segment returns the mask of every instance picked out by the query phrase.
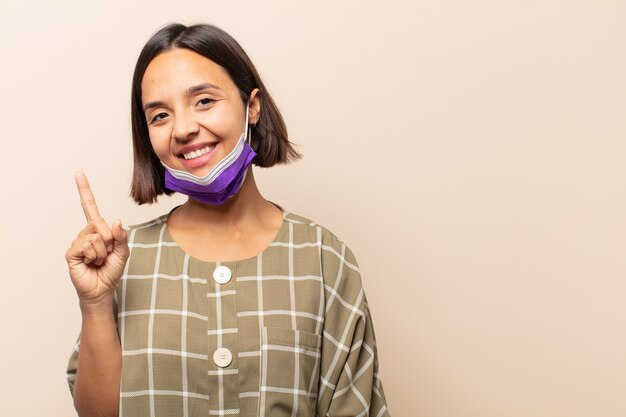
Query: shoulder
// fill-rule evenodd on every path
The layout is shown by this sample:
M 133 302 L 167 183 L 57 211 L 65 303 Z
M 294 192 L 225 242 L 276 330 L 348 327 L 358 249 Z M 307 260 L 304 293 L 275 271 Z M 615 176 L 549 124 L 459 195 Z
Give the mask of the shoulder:
M 336 234 L 327 227 L 314 221 L 309 218 L 302 215 L 287 211 L 285 215 L 285 220 L 292 225 L 293 229 L 310 237 L 312 241 L 320 242 L 337 250 L 345 250 L 349 249 L 343 240 L 339 238 Z
M 306 216 L 286 211 L 285 220 L 290 223 L 290 226 L 293 230 L 293 245 L 305 244 L 305 242 L 314 243 L 319 249 L 321 260 L 324 266 L 336 271 L 339 268 L 346 267 L 358 272 L 358 266 L 356 258 L 353 252 L 344 240 L 327 227 L 312 220 Z
M 326 310 L 328 317 L 334 317 L 331 321 L 336 325 L 341 324 L 337 314 L 343 314 L 355 310 L 360 316 L 364 316 L 364 305 L 365 299 L 362 279 L 356 257 L 348 245 L 336 234 L 327 227 L 319 224 L 306 217 L 296 214 L 288 213 L 285 219 L 293 223 L 293 232 L 294 239 L 289 238 L 290 246 L 294 248 L 294 252 L 303 254 L 299 261 L 315 263 L 319 271 L 323 286 L 326 303 L 333 306 L 331 310 Z M 303 237 L 307 234 L 309 243 L 302 242 L 295 238 L 299 229 Z M 342 306 L 350 306 L 350 309 L 343 309 Z M 336 298 L 340 302 L 333 302 Z
M 168 213 L 166 213 L 141 223 L 129 225 L 124 227 L 129 242 L 134 241 L 154 240 L 158 237 L 167 221 Z

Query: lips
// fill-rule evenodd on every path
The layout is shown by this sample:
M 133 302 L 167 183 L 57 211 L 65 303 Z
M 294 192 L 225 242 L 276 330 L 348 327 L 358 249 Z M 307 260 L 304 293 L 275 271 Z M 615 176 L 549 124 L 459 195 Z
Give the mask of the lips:
M 192 147 L 187 147 L 191 150 L 182 152 L 179 157 L 181 162 L 187 169 L 191 169 L 196 168 L 203 166 L 211 161 L 216 152 L 219 147 L 219 143 L 215 143 L 215 145 L 212 150 L 198 157 L 190 159 L 184 159 L 182 153 L 185 153 L 199 149 L 201 149 L 209 145 L 209 143 L 201 144 L 200 148 L 193 149 Z
M 206 147 L 198 150 L 187 153 L 183 153 L 183 158 L 187 160 L 191 159 L 196 158 L 209 152 L 216 146 L 214 145 L 210 145 Z
M 201 143 L 194 144 L 192 145 L 188 145 L 181 148 L 179 150 L 176 155 L 180 158 L 183 158 L 183 154 L 198 150 L 206 147 L 208 146 L 215 145 L 219 142 L 203 142 Z

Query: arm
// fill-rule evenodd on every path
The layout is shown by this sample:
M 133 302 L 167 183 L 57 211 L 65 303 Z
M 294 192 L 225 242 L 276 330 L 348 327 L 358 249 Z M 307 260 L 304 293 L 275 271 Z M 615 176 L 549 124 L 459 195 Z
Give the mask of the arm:
M 378 369 L 378 355 L 372 318 L 367 302 L 356 260 L 352 252 L 343 243 L 331 244 L 337 250 L 326 251 L 324 268 L 326 303 L 326 314 L 323 334 L 318 406 L 317 411 L 319 417 L 361 416 L 382 417 L 390 417 Z
M 130 253 L 127 241 L 127 235 L 120 220 L 115 221 L 110 229 L 99 213 L 94 198 L 86 178 L 83 173 L 76 173 L 75 177 L 87 223 L 86 227 L 80 231 L 65 254 L 72 282 L 77 292 L 82 316 L 81 334 L 68 364 L 67 377 L 76 410 L 81 417 L 101 416 L 117 416 L 119 411 L 120 382 L 122 362 L 121 346 L 117 332 L 115 290 L 123 272 Z
M 80 417 L 99 416 L 117 416 L 119 411 L 119 398 L 122 357 L 112 303 L 89 305 L 81 302 L 82 323 L 80 339 L 68 365 L 68 381 L 74 401 L 74 405 Z

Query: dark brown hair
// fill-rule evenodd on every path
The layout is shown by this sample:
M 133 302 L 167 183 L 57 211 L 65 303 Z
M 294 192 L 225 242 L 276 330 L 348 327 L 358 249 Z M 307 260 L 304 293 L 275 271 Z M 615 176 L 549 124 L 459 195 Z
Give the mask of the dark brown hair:
M 147 42 L 140 53 L 135 68 L 132 81 L 131 112 L 134 164 L 130 195 L 139 205 L 146 203 L 154 203 L 161 194 L 171 195 L 173 191 L 166 189 L 164 180 L 165 170 L 154 151 L 150 142 L 147 123 L 142 107 L 141 81 L 148 65 L 160 53 L 176 48 L 185 48 L 197 52 L 224 68 L 237 87 L 243 102 L 247 102 L 253 89 L 258 88 L 261 108 L 259 120 L 254 127 L 250 145 L 257 155 L 251 163 L 260 167 L 269 167 L 279 164 L 285 164 L 303 157 L 289 140 L 285 123 L 276 105 L 264 85 L 252 62 L 243 49 L 233 38 L 220 28 L 209 24 L 196 24 L 189 27 L 179 23 L 171 23 L 158 30 Z

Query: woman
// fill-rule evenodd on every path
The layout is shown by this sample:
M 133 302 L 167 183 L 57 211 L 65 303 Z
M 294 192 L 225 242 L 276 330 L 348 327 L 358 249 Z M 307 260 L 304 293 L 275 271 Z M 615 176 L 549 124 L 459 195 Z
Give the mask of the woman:
M 389 416 L 378 372 L 378 360 L 374 330 L 356 260 L 350 249 L 329 230 L 264 199 L 256 186 L 251 165 L 267 167 L 301 158 L 287 138 L 284 121 L 253 65 L 238 43 L 221 29 L 205 24 L 190 26 L 171 24 L 155 33 L 140 53 L 133 78 L 132 111 L 134 166 L 131 195 L 138 204 L 153 203 L 159 195 L 177 192 L 190 196 L 186 203 L 155 219 L 124 229 L 119 219 L 109 227 L 99 214 L 85 175 L 77 172 L 76 179 L 87 223 L 66 253 L 71 279 L 77 291 L 83 319 L 79 338 L 68 364 L 67 379 L 79 415 L 176 416 L 234 415 L 249 416 Z

